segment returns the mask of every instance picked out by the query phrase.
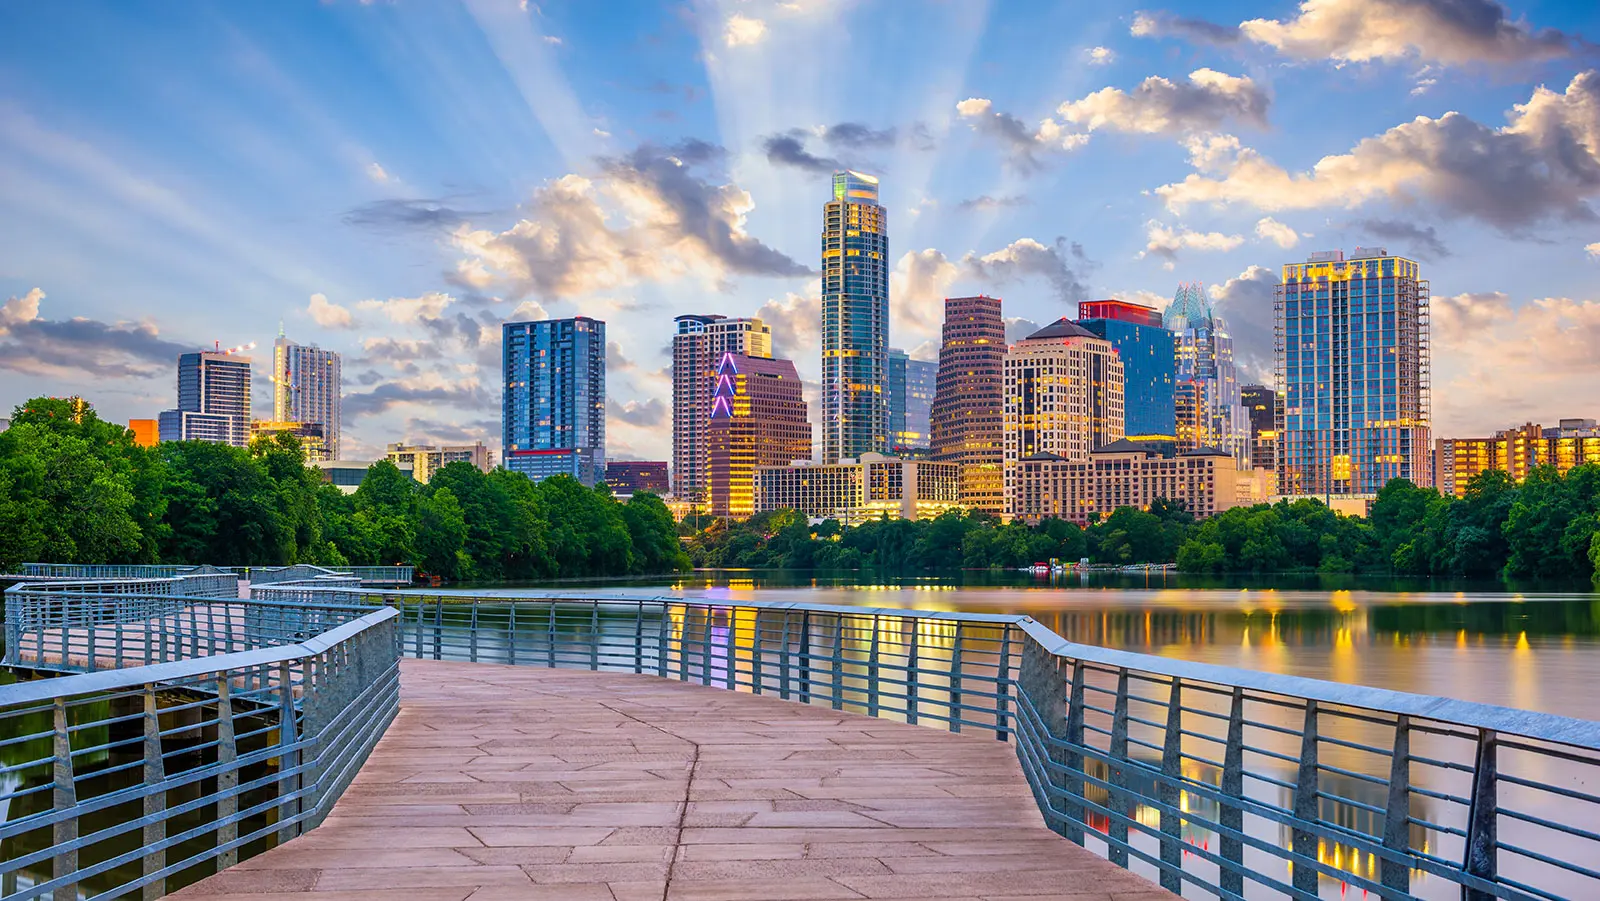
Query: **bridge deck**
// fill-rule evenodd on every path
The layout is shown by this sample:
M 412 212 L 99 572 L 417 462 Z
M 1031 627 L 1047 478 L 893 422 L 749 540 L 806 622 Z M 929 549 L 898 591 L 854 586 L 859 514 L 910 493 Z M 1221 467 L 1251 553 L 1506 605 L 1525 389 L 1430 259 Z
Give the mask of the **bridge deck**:
M 1076 901 L 1173 901 L 1174 896 L 1046 830 L 1008 744 L 766 698 L 644 676 L 406 660 L 401 714 L 323 826 L 179 893 L 257 901 L 306 895 L 328 901 L 401 897 L 409 901 L 577 901 L 919 899 L 1067 898 Z

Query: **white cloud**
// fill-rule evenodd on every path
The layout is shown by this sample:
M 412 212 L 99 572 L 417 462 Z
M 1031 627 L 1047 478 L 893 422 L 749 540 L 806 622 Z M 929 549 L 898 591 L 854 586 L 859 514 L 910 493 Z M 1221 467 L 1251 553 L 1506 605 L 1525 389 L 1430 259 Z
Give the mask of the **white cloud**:
M 1581 46 L 1580 40 L 1553 29 L 1531 30 L 1525 23 L 1511 20 L 1498 0 L 1303 0 L 1294 19 L 1256 19 L 1243 22 L 1238 28 L 1244 36 L 1298 59 L 1328 59 L 1339 62 L 1395 61 L 1410 58 L 1449 64 L 1508 63 L 1567 57 Z
M 895 299 L 891 307 L 891 333 L 896 346 L 909 346 L 938 334 L 943 320 L 943 301 L 960 273 L 959 267 L 938 250 L 931 248 L 903 253 L 890 277 L 890 296 Z
M 1590 257 L 1596 258 L 1600 258 L 1600 242 L 1597 242 L 1586 245 L 1585 250 Z
M 1202 67 L 1192 72 L 1186 82 L 1181 83 L 1157 76 L 1148 77 L 1130 93 L 1108 86 L 1081 99 L 1061 104 L 1056 112 L 1068 122 L 1092 131 L 1102 129 L 1139 134 L 1169 134 L 1213 130 L 1232 120 L 1265 127 L 1271 101 L 1266 91 L 1247 76 L 1235 76 Z
M 1147 222 L 1146 232 L 1148 241 L 1145 250 L 1141 255 L 1154 255 L 1166 259 L 1170 264 L 1176 257 L 1179 251 L 1185 249 L 1201 251 L 1231 251 L 1245 242 L 1243 236 L 1225 234 L 1218 232 L 1195 232 L 1179 226 L 1173 229 L 1155 220 Z
M 804 352 L 815 349 L 818 345 L 821 311 L 820 282 L 814 282 L 804 294 L 789 292 L 782 297 L 769 299 L 754 314 L 772 328 L 774 339 L 774 356 L 794 360 Z
M 40 288 L 35 287 L 20 297 L 13 296 L 0 306 L 0 335 L 8 334 L 12 327 L 32 322 L 39 318 L 40 301 L 47 296 Z
M 541 35 L 542 39 L 544 42 L 553 46 L 560 46 L 564 44 L 564 41 L 561 37 L 553 35 Z
M 726 20 L 724 32 L 724 40 L 728 48 L 753 45 L 762 41 L 767 33 L 766 23 L 761 19 L 749 17 L 739 13 L 735 13 Z
M 389 183 L 392 177 L 378 162 L 370 162 L 366 167 L 365 171 L 368 177 L 373 181 L 377 183 Z
M 346 329 L 354 327 L 355 323 L 353 315 L 349 309 L 331 302 L 321 292 L 310 295 L 307 311 L 315 323 L 321 327 L 335 329 Z
M 1017 117 L 994 109 L 990 99 L 973 97 L 956 103 L 957 114 L 968 121 L 974 130 L 999 142 L 1007 149 L 1010 162 L 1021 173 L 1028 174 L 1038 170 L 1043 164 L 1034 154 L 1045 152 L 1071 151 L 1084 146 L 1090 138 L 1085 134 L 1069 133 L 1056 121 L 1047 117 L 1035 128 L 1030 127 Z
M 360 309 L 377 311 L 393 322 L 400 324 L 414 324 L 422 321 L 439 319 L 447 307 L 454 302 L 454 298 L 447 294 L 436 292 L 432 292 L 412 298 L 397 297 L 386 300 L 363 300 L 356 305 Z
M 1292 228 L 1270 217 L 1266 217 L 1258 221 L 1255 227 L 1255 234 L 1264 240 L 1269 240 L 1275 243 L 1281 248 L 1293 248 L 1299 241 L 1300 235 Z
M 543 306 L 536 301 L 530 299 L 522 302 L 507 316 L 507 321 L 541 321 L 551 318 Z
M 1102 46 L 1096 46 L 1085 51 L 1086 62 L 1091 65 L 1106 65 L 1115 61 L 1117 57 L 1116 53 L 1109 48 Z
M 1507 230 L 1554 217 L 1583 221 L 1596 216 L 1587 201 L 1600 193 L 1600 72 L 1591 70 L 1575 76 L 1563 94 L 1539 86 L 1526 103 L 1516 105 L 1503 128 L 1491 129 L 1453 111 L 1436 120 L 1423 116 L 1360 142 L 1346 154 L 1323 157 L 1308 172 L 1290 173 L 1228 135 L 1187 141 L 1196 173 L 1155 190 L 1175 212 L 1195 203 L 1244 203 L 1266 211 L 1334 206 L 1355 207 L 1374 199 L 1429 200 L 1448 211 L 1480 219 Z

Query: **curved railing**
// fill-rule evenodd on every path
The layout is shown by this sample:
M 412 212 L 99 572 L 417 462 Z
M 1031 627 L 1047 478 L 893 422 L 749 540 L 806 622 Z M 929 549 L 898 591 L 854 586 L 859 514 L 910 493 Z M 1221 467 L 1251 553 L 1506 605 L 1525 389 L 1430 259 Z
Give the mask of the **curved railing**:
M 230 573 L 258 584 L 313 578 L 321 576 L 353 576 L 370 586 L 409 586 L 414 578 L 414 567 L 404 565 L 327 567 L 304 564 L 288 566 L 210 566 L 166 565 L 25 563 L 20 565 L 20 576 L 26 579 L 60 579 L 101 581 L 168 578 L 202 574 Z
M 396 608 L 403 653 L 415 657 L 647 673 L 1011 740 L 1048 826 L 1177 891 L 1227 899 L 1269 897 L 1309 899 L 1346 890 L 1383 898 L 1600 898 L 1600 723 L 1473 703 L 1189 662 L 1071 643 L 1027 617 L 668 597 L 518 596 L 285 588 L 257 588 L 257 595 L 295 604 L 326 599 Z
M 11 899 L 160 896 L 320 824 L 398 710 L 397 611 L 335 604 L 281 604 L 237 599 L 112 592 L 106 587 L 69 590 L 58 584 L 16 586 L 6 592 L 7 640 L 5 663 L 24 677 L 36 669 L 78 673 L 0 685 L 0 896 Z

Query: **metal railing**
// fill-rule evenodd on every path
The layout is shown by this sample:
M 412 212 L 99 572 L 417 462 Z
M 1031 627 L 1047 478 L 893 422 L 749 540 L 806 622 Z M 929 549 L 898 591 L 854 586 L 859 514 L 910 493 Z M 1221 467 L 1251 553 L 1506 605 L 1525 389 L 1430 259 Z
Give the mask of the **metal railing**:
M 259 584 L 331 576 L 355 576 L 368 586 L 402 586 L 412 584 L 415 569 L 410 566 L 364 566 L 326 567 L 303 564 L 288 566 L 220 566 L 25 563 L 20 566 L 20 575 L 27 579 L 59 579 L 105 581 L 137 579 L 155 579 L 204 574 L 230 573 Z
M 646 673 L 1010 740 L 1051 829 L 1190 897 L 1311 899 L 1355 889 L 1386 900 L 1418 897 L 1543 899 L 1600 897 L 1600 793 L 1600 723 L 1439 698 L 1200 664 L 1071 643 L 1027 617 L 678 598 L 508 597 L 286 587 L 257 589 L 258 595 L 301 605 L 323 600 L 395 607 L 402 652 L 413 657 Z
M 387 609 L 61 589 L 59 585 L 19 585 L 6 592 L 7 665 L 81 672 L 0 686 L 0 894 L 4 899 L 158 897 L 320 824 L 398 710 L 398 613 Z

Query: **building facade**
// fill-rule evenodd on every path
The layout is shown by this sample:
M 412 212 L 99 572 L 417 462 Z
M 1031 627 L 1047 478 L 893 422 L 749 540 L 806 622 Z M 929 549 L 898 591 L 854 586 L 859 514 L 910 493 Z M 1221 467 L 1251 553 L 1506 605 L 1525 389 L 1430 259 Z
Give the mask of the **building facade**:
M 1237 465 L 1232 455 L 1215 448 L 1187 451 L 1167 457 L 1125 439 L 1097 450 L 1084 459 L 1071 460 L 1049 453 L 1034 455 L 1019 461 L 1016 469 L 1013 516 L 1033 524 L 1050 517 L 1085 525 L 1109 516 L 1117 507 L 1149 508 L 1158 499 L 1178 503 L 1198 519 L 1209 517 L 1237 505 L 1240 486 Z
M 743 519 L 755 513 L 755 473 L 759 466 L 785 466 L 810 459 L 812 450 L 811 431 L 801 382 L 792 361 L 725 353 L 716 373 L 707 441 L 707 481 L 708 509 L 712 516 Z
M 615 496 L 629 496 L 638 492 L 647 492 L 661 496 L 670 494 L 669 469 L 667 461 L 609 461 L 606 466 L 604 480 Z
M 274 342 L 272 379 L 274 391 L 273 421 L 280 423 L 299 423 L 319 426 L 321 448 L 312 456 L 309 441 L 307 445 L 308 460 L 338 459 L 340 448 L 340 425 L 342 413 L 342 361 L 338 353 L 292 342 L 281 334 Z
M 494 468 L 493 452 L 479 441 L 472 444 L 435 446 L 394 443 L 387 445 L 386 458 L 399 467 L 410 470 L 417 481 L 427 483 L 436 471 L 452 463 L 467 462 L 486 474 Z
M 1004 480 L 1007 514 L 1017 515 L 1020 463 L 1027 458 L 1050 454 L 1067 460 L 1087 460 L 1093 451 L 1124 439 L 1123 363 L 1109 341 L 1065 318 L 1034 332 L 1011 347 L 1004 360 Z
M 181 354 L 177 362 L 177 409 L 162 412 L 157 423 L 160 441 L 200 440 L 245 447 L 250 439 L 251 377 L 251 360 L 234 352 L 217 350 Z
M 1389 255 L 1384 249 L 1357 249 L 1349 260 L 1341 251 L 1314 253 L 1307 262 L 1286 265 L 1275 297 L 1277 386 L 1279 396 L 1277 470 L 1280 493 L 1287 496 L 1373 496 L 1392 478 L 1405 478 L 1425 487 L 1432 485 L 1428 329 L 1429 287 L 1414 261 Z
M 369 471 L 378 461 L 358 460 L 325 460 L 312 462 L 308 464 L 319 471 L 324 481 L 335 486 L 344 494 L 353 494 L 363 482 Z M 399 465 L 398 467 L 403 475 L 414 480 L 415 476 L 409 465 Z
M 1109 341 L 1120 357 L 1124 367 L 1125 432 L 1129 437 L 1156 440 L 1174 440 L 1177 433 L 1174 396 L 1176 345 L 1173 333 L 1164 327 L 1161 313 L 1154 308 L 1117 300 L 1080 302 L 1078 325 Z
M 678 316 L 673 341 L 673 434 L 672 491 L 676 499 L 689 503 L 696 512 L 703 512 L 706 499 L 706 441 L 715 371 L 723 356 L 730 353 L 769 359 L 772 355 L 771 329 L 762 320 L 754 318 L 729 318 L 713 314 Z
M 930 412 L 930 447 L 933 460 L 959 464 L 961 475 L 960 503 L 968 509 L 999 516 L 1004 510 L 1003 472 L 1004 452 L 1004 365 L 1007 348 L 1001 298 L 981 296 L 946 299 L 935 393 Z
M 824 463 L 889 449 L 888 384 L 889 268 L 886 211 L 879 203 L 877 178 L 847 169 L 833 174 L 832 199 L 825 204 L 822 237 L 821 321 L 822 367 L 822 409 L 820 413 Z
M 296 437 L 308 463 L 334 459 L 327 451 L 327 440 L 323 424 L 316 422 L 253 420 L 251 424 L 251 438 L 289 434 Z
M 592 487 L 599 482 L 605 468 L 606 347 L 605 322 L 586 317 L 503 324 L 503 464 L 536 480 L 565 473 Z
M 133 419 L 128 422 L 128 427 L 133 434 L 133 439 L 135 444 L 142 447 L 155 447 L 159 442 L 158 421 L 153 419 Z
M 1199 283 L 1180 285 L 1164 316 L 1165 325 L 1175 336 L 1175 384 L 1192 383 L 1189 391 L 1195 405 L 1194 414 L 1188 429 L 1197 433 L 1196 443 L 1191 448 L 1215 446 L 1231 452 L 1242 466 L 1249 462 L 1249 424 L 1241 399 L 1231 336 L 1225 321 L 1215 314 L 1206 292 Z M 1186 427 L 1181 423 L 1178 430 L 1185 431 Z
M 1575 466 L 1600 463 L 1600 428 L 1593 419 L 1561 419 L 1557 427 L 1545 428 L 1533 423 L 1497 432 L 1492 437 L 1439 439 L 1435 443 L 1433 464 L 1435 485 L 1442 494 L 1464 497 L 1468 483 L 1479 474 L 1493 470 L 1503 471 L 1520 483 L 1534 467 L 1551 465 L 1564 474 Z
M 1241 399 L 1246 411 L 1250 429 L 1251 467 L 1272 471 L 1276 468 L 1278 398 L 1275 390 L 1269 386 L 1257 385 L 1248 385 L 1241 388 Z
M 959 465 L 925 460 L 905 460 L 869 452 L 858 460 L 758 468 L 756 472 L 756 513 L 791 508 L 812 519 L 835 519 L 848 526 L 882 518 L 927 519 L 959 507 Z

